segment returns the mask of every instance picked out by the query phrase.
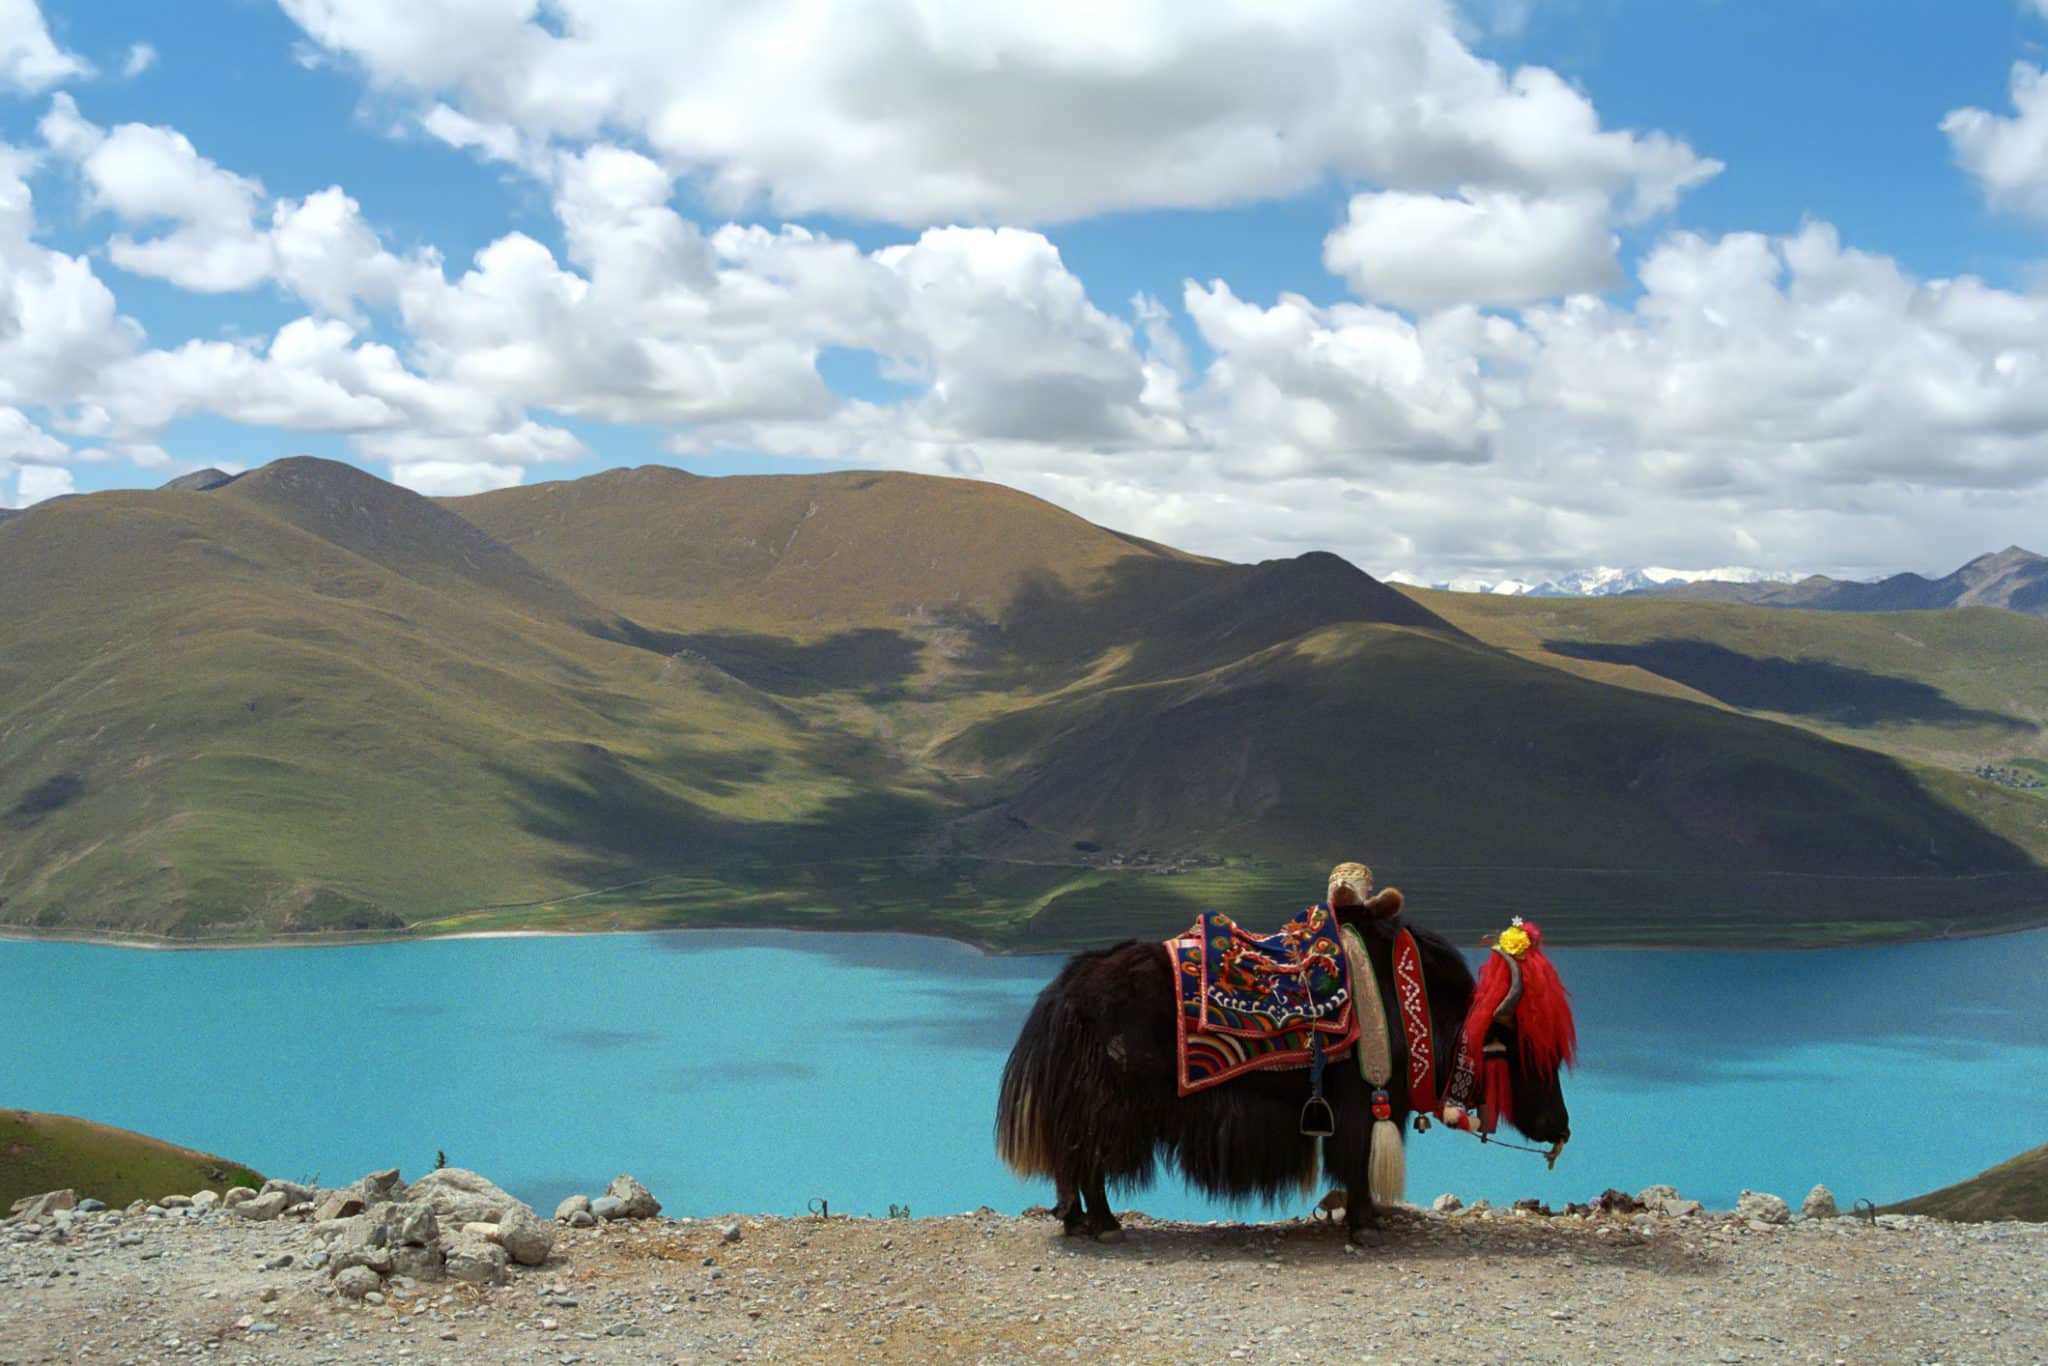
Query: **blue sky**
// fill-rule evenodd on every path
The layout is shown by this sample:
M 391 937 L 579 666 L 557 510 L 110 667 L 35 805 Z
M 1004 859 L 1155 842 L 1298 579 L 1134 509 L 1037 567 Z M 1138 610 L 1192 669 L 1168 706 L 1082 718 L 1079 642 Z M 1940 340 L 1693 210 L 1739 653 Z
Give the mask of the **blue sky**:
M 1433 580 L 1537 576 L 1600 564 L 1929 572 L 2038 532 L 2048 474 L 2047 97 L 2036 116 L 2025 83 L 2048 51 L 2048 20 L 2034 0 L 1773 5 L 1743 0 L 1392 1 L 1369 16 L 1322 0 L 1164 12 L 996 4 L 936 20 L 906 4 L 759 5 L 746 20 L 680 3 L 650 22 L 600 0 L 241 0 L 213 5 L 0 0 L 0 132 L 33 205 L 25 237 L 1 244 L 0 333 L 21 338 L 0 391 L 0 502 L 159 482 L 185 469 L 313 452 L 431 491 L 450 494 L 660 459 L 712 474 L 879 465 L 1001 479 L 1120 528 L 1239 559 L 1335 548 L 1373 571 Z

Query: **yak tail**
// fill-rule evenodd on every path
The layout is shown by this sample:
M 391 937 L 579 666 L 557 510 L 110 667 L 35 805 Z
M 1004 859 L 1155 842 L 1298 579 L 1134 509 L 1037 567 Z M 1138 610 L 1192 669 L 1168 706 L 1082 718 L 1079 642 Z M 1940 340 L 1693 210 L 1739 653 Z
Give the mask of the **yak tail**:
M 1379 1208 L 1387 1208 L 1404 1199 L 1406 1181 L 1405 1152 L 1400 1128 L 1390 1120 L 1376 1120 L 1371 1130 L 1368 1172 L 1368 1188 L 1371 1199 Z
M 1002 1076 L 996 1122 L 996 1147 L 1001 1160 L 1020 1176 L 1054 1178 L 1053 1146 L 1044 1109 L 1053 1051 L 1053 991 L 1049 988 L 1034 1005 L 1008 1060 Z

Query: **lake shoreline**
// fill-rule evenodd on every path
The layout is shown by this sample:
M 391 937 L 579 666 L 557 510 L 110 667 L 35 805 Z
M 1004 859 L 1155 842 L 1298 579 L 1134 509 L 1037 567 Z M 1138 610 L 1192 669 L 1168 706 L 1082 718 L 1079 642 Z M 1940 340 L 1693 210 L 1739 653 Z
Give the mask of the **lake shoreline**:
M 690 926 L 570 929 L 514 928 L 418 934 L 392 931 L 334 932 L 254 938 L 182 939 L 101 930 L 83 934 L 41 931 L 21 926 L 0 926 L 0 942 L 63 943 L 161 952 L 299 949 L 480 940 L 547 939 L 737 932 L 751 933 L 893 935 L 956 943 L 988 958 L 1064 956 L 1120 941 L 1108 938 L 1093 946 L 1032 946 L 919 929 L 832 924 L 784 925 L 714 923 Z M 1735 945 L 1723 937 L 1636 939 L 1576 938 L 1548 928 L 1545 941 L 1555 948 L 1660 951 L 1817 951 L 1987 939 L 2048 929 L 2048 914 L 2037 920 L 1958 930 L 1952 923 L 1941 932 L 1922 932 L 1908 925 L 1879 925 L 1860 937 L 1818 941 L 1794 936 L 1774 937 L 1762 926 L 1756 938 Z M 1426 919 L 1413 921 L 1435 929 Z

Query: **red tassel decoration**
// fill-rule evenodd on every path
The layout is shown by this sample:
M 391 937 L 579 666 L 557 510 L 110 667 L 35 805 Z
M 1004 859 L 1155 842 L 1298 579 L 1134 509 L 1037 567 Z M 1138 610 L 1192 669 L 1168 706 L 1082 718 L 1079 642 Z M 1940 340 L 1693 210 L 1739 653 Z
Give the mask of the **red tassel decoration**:
M 1568 992 L 1542 948 L 1542 934 L 1535 922 L 1523 922 L 1516 927 L 1527 939 L 1527 948 L 1516 958 L 1522 990 L 1511 1019 L 1524 1065 L 1540 1076 L 1549 1076 L 1561 1065 L 1574 1065 L 1576 1058 L 1576 1031 Z M 1495 1012 L 1509 994 L 1515 975 L 1501 948 L 1489 953 L 1480 968 L 1471 1005 L 1464 1026 L 1464 1042 L 1470 1056 L 1479 1057 Z
M 1573 1066 L 1576 1060 L 1576 1030 L 1568 992 L 1543 949 L 1540 929 L 1531 921 L 1523 925 L 1532 945 L 1520 961 L 1524 993 L 1514 1016 L 1525 1064 L 1541 1075 L 1553 1074 L 1560 1065 Z
M 1498 1125 L 1512 1122 L 1512 1107 L 1513 1089 L 1505 1056 L 1494 1054 L 1484 1058 L 1480 1071 L 1483 1100 L 1482 1133 L 1492 1133 Z

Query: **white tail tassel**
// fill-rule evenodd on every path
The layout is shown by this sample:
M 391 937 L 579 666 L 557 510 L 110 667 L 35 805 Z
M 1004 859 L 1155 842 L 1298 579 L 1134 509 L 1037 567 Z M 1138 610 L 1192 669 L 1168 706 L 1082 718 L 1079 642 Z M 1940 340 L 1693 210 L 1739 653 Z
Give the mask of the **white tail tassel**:
M 1369 1191 L 1374 1204 L 1383 1210 L 1404 1199 L 1406 1182 L 1405 1155 L 1400 1128 L 1390 1120 L 1379 1120 L 1374 1123 L 1370 1136 L 1369 1177 Z

